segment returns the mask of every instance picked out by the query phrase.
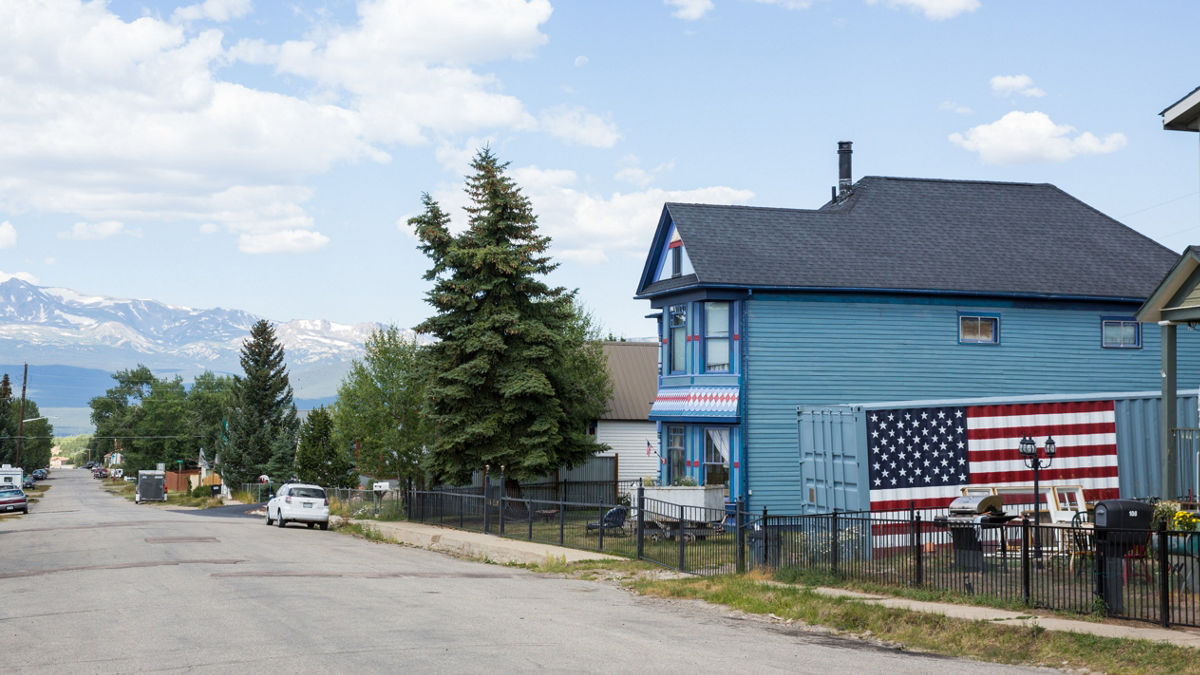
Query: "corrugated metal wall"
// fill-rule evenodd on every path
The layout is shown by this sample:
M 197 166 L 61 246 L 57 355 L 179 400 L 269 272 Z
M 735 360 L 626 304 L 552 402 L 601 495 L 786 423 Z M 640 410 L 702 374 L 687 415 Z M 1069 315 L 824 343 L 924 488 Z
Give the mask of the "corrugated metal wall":
M 1132 498 L 1162 495 L 1161 460 L 1162 437 L 1161 432 L 1161 396 L 1149 394 L 1115 400 L 1120 491 L 1122 496 Z M 1180 427 L 1197 427 L 1197 394 L 1180 394 L 1177 399 L 1177 422 Z M 1180 483 L 1167 492 L 1174 496 L 1184 494 L 1190 486 L 1194 490 L 1194 457 L 1181 454 L 1181 464 L 1178 474 Z

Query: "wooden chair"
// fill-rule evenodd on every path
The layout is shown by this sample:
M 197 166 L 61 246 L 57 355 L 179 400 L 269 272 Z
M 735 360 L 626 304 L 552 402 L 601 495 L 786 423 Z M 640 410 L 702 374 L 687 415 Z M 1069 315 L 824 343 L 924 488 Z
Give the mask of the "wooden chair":
M 1088 562 L 1095 568 L 1095 543 L 1093 530 L 1086 526 L 1089 524 L 1086 512 L 1076 512 L 1072 518 L 1069 532 L 1071 545 L 1069 567 L 1074 574 L 1082 573 L 1083 563 Z M 1080 564 L 1078 570 L 1076 566 L 1077 559 Z

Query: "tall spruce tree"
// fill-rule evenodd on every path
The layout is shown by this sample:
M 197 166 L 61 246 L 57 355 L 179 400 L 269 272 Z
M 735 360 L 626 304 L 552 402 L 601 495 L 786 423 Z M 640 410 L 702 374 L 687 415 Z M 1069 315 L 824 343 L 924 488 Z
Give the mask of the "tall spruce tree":
M 352 471 L 352 461 L 346 448 L 335 442 L 333 430 L 333 418 L 325 407 L 321 406 L 313 410 L 307 415 L 300 428 L 298 445 L 295 456 L 295 473 L 300 481 L 328 487 L 350 487 L 357 483 L 356 475 Z
M 475 174 L 467 179 L 469 225 L 457 236 L 448 231 L 449 218 L 428 195 L 423 195 L 425 213 L 409 220 L 432 264 L 424 279 L 435 282 L 426 299 L 437 312 L 416 328 L 439 339 L 428 350 L 432 375 L 427 402 L 437 432 L 425 460 L 432 479 L 464 483 L 477 468 L 505 466 L 508 475 L 517 478 L 531 477 L 579 463 L 604 447 L 587 433 L 588 425 L 604 412 L 610 389 L 602 353 L 584 340 L 585 320 L 574 304 L 574 292 L 547 285 L 542 279 L 557 267 L 546 253 L 550 239 L 539 234 L 531 204 L 488 148 L 478 152 L 472 164 Z
M 242 344 L 240 361 L 244 374 L 235 377 L 231 393 L 232 404 L 229 415 L 227 432 L 222 445 L 219 470 L 225 483 L 235 489 L 265 473 L 277 481 L 287 480 L 293 471 L 298 425 L 297 416 L 285 363 L 284 348 L 278 343 L 272 324 L 260 319 L 251 329 L 250 337 Z
M 18 413 L 14 405 L 13 394 L 9 376 L 6 372 L 0 379 L 0 461 L 9 461 L 10 456 L 15 458 L 16 437 L 18 432 L 17 417 Z

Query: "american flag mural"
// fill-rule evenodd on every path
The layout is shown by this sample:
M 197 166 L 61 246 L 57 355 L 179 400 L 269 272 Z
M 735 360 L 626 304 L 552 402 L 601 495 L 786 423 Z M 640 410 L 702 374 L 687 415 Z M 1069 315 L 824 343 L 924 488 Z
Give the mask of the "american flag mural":
M 952 499 L 961 495 L 961 487 L 972 485 L 1000 486 L 1032 485 L 1032 473 L 1017 453 L 1018 442 L 1027 434 L 1037 442 L 1040 457 L 1046 436 L 1053 436 L 1058 448 L 1051 466 L 1038 472 L 1043 485 L 1082 485 L 1087 501 L 1118 497 L 1118 475 L 1114 405 L 1111 400 L 1071 402 L 912 408 L 868 411 L 867 424 L 870 504 L 873 511 L 915 508 L 928 509 L 946 506 Z

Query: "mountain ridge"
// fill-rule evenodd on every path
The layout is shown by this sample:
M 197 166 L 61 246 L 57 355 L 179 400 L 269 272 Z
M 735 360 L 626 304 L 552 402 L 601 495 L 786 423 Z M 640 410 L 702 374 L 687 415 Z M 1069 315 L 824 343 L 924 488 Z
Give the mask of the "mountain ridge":
M 206 370 L 224 374 L 240 373 L 239 350 L 258 317 L 242 310 L 221 308 L 197 309 L 146 299 L 124 299 L 88 294 L 67 288 L 38 286 L 14 277 L 0 283 L 0 363 L 25 363 L 113 372 L 144 364 L 157 374 L 179 374 L 187 380 Z M 362 356 L 365 340 L 382 325 L 374 322 L 342 324 L 322 319 L 299 319 L 274 324 L 277 338 L 284 348 L 289 375 L 297 399 L 330 399 L 353 360 Z M 77 404 L 86 406 L 90 397 L 103 394 L 101 389 Z M 73 400 L 72 396 L 54 396 L 54 400 L 62 402 Z M 408 337 L 416 336 L 411 330 L 403 330 Z

